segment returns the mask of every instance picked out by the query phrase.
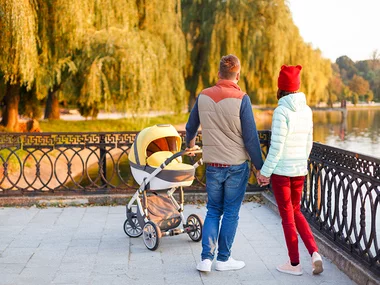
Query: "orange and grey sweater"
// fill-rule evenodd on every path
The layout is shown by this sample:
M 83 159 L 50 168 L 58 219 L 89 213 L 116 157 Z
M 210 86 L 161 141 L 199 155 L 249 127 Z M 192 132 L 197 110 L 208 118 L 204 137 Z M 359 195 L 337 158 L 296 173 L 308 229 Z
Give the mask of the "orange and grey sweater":
M 202 128 L 203 160 L 207 163 L 217 163 L 234 165 L 238 165 L 251 158 L 252 162 L 257 169 L 261 169 L 263 162 L 261 154 L 260 144 L 253 115 L 250 99 L 240 88 L 237 84 L 229 80 L 219 80 L 215 86 L 203 90 L 199 95 L 190 115 L 186 128 L 186 142 L 188 146 L 191 141 L 196 135 L 200 124 Z

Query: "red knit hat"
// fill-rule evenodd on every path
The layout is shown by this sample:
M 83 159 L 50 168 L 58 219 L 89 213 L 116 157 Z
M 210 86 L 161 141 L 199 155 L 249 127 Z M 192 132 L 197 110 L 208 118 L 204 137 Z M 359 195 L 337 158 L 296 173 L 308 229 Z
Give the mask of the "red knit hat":
M 286 91 L 290 91 L 290 92 L 299 90 L 300 85 L 300 71 L 302 70 L 302 66 L 299 65 L 295 66 L 289 66 L 283 65 L 281 68 L 278 79 L 278 88 L 281 90 Z

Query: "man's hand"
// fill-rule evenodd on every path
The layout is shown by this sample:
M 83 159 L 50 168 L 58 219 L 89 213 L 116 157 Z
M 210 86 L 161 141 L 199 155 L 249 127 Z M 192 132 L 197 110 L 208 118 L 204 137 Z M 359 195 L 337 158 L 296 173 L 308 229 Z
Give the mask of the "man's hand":
M 197 154 L 190 152 L 192 151 L 200 150 L 200 147 L 197 145 L 192 146 L 194 147 L 188 147 L 184 150 L 187 152 L 189 151 L 189 153 L 186 154 L 189 156 L 194 156 Z
M 270 181 L 270 177 L 266 177 L 261 174 L 259 170 L 258 170 L 256 174 L 256 176 L 258 183 L 260 186 L 260 187 L 268 185 Z

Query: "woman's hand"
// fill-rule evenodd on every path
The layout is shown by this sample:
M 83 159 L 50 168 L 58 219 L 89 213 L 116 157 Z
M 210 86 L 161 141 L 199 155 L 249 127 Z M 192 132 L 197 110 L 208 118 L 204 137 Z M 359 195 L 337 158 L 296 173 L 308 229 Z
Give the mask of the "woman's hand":
M 270 182 L 270 177 L 266 177 L 261 174 L 259 169 L 256 174 L 256 176 L 258 183 L 260 186 L 260 187 L 268 185 Z

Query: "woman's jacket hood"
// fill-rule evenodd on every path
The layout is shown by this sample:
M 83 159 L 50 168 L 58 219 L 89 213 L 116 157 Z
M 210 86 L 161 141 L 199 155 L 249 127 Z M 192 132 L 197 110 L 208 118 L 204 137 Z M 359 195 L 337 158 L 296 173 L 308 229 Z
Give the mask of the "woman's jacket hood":
M 285 96 L 280 99 L 278 103 L 279 106 L 283 106 L 295 112 L 303 110 L 307 105 L 306 102 L 306 97 L 304 93 L 300 92 L 296 93 L 293 93 Z

